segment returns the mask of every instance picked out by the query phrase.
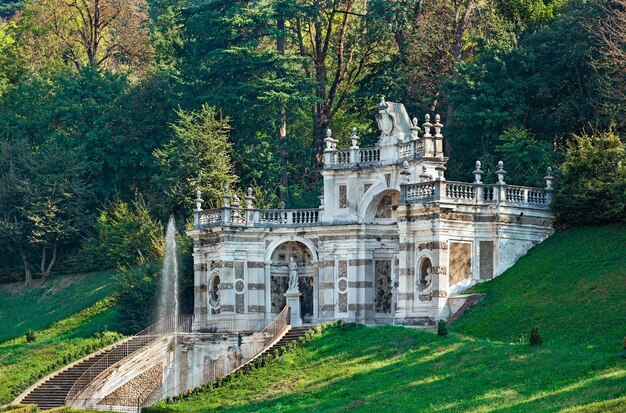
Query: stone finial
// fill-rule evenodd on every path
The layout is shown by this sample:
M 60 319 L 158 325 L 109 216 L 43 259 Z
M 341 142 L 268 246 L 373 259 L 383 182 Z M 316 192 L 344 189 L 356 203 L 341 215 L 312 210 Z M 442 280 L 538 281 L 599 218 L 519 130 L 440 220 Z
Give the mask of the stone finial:
M 442 181 L 445 180 L 445 171 L 448 169 L 444 166 L 443 157 L 440 157 L 440 164 L 435 167 L 436 170 L 438 175 L 438 180 Z
M 247 190 L 246 203 L 246 208 L 249 209 L 254 209 L 253 202 L 255 199 L 255 197 L 253 195 L 253 189 L 250 187 L 249 186 Z
M 498 169 L 496 172 L 496 174 L 498 178 L 498 184 L 505 184 L 504 177 L 507 173 L 503 168 L 503 162 L 501 161 L 499 161 L 497 165 Z
M 279 209 L 285 209 L 285 203 L 284 201 L 280 201 L 279 204 Z
M 231 197 L 229 191 L 229 186 L 227 185 L 225 185 L 223 189 L 222 199 L 223 201 L 223 207 L 226 208 L 230 207 L 230 202 L 229 202 Z
M 418 120 L 415 116 L 412 120 L 411 130 L 411 134 L 412 140 L 417 140 L 419 137 L 419 133 L 421 130 L 419 126 L 418 125 Z
M 330 128 L 329 127 L 326 131 L 326 137 L 324 141 L 326 145 L 325 151 L 330 151 L 335 150 L 336 146 L 336 141 L 332 137 L 332 132 Z
M 424 130 L 424 137 L 431 137 L 430 130 L 431 129 L 433 125 L 430 122 L 430 116 L 431 115 L 427 114 L 425 116 L 425 121 L 422 126 L 423 126 Z
M 385 100 L 385 97 L 383 96 L 381 96 L 381 100 L 378 106 L 379 110 L 383 111 L 384 110 L 388 109 L 389 105 L 388 104 Z
M 553 172 L 551 167 L 548 167 L 546 173 L 546 177 L 545 175 L 544 179 L 546 182 L 546 189 L 553 189 L 552 184 L 552 183 L 554 179 Z
M 324 195 L 320 195 L 319 198 L 318 196 L 320 204 L 319 209 L 324 209 Z
M 477 160 L 475 165 L 475 169 L 473 172 L 475 179 L 474 183 L 477 184 L 481 184 L 482 182 L 481 178 L 484 172 L 481 169 L 481 162 L 478 160 Z
M 240 200 L 237 194 L 235 194 L 237 193 L 233 194 L 233 198 L 232 207 L 237 208 L 241 207 Z
M 402 175 L 403 176 L 406 183 L 409 183 L 411 173 L 410 173 L 409 169 L 409 165 L 408 161 L 404 161 L 402 170 L 400 171 L 400 175 Z
M 435 117 L 435 124 L 433 125 L 435 130 L 435 137 L 442 137 L 441 130 L 443 127 L 443 125 L 440 121 L 441 119 L 439 114 L 438 113 Z
M 352 144 L 351 149 L 358 149 L 359 147 L 358 145 L 360 138 L 357 134 L 357 129 L 358 128 L 354 127 L 352 129 L 352 134 L 350 138 Z
M 431 177 L 427 172 L 426 166 L 423 165 L 422 168 L 422 172 L 419 176 L 421 181 L 424 182 L 428 181 L 432 178 Z
M 202 196 L 201 190 L 198 189 L 196 192 L 196 197 L 195 201 L 196 205 L 196 211 L 202 211 L 202 205 L 204 201 L 201 197 L 201 194 Z

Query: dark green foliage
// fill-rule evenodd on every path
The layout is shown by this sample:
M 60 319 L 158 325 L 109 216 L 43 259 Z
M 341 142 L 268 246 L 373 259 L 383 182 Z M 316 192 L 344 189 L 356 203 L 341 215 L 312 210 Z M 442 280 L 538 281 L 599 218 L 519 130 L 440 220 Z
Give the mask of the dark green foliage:
M 36 337 L 35 332 L 31 329 L 30 328 L 26 334 L 26 340 L 28 343 L 32 343 L 36 341 Z
M 215 109 L 204 104 L 200 110 L 192 112 L 178 111 L 179 120 L 172 126 L 174 135 L 167 144 L 154 152 L 161 168 L 157 183 L 159 191 L 165 196 L 159 199 L 159 206 L 163 211 L 171 213 L 177 212 L 182 219 L 188 217 L 193 207 L 193 201 L 196 190 L 201 190 L 207 208 L 218 206 L 224 185 L 232 185 L 236 179 L 231 161 L 232 146 L 228 138 L 230 128 L 227 118 L 223 118 Z
M 530 151 L 529 155 L 537 165 L 546 163 L 548 152 L 555 146 L 560 149 L 572 133 L 578 133 L 592 122 L 607 126 L 612 120 L 601 114 L 593 99 L 601 99 L 594 89 L 597 73 L 590 62 L 597 43 L 587 29 L 588 21 L 598 14 L 598 8 L 590 3 L 572 3 L 553 21 L 536 30 L 524 32 L 519 38 L 505 36 L 479 44 L 479 58 L 460 66 L 458 79 L 446 86 L 455 110 L 453 117 L 453 126 L 448 129 L 447 136 L 452 146 L 451 174 L 465 179 L 471 172 L 475 160 L 482 159 L 488 166 L 505 149 L 500 147 L 512 138 L 511 131 L 525 131 L 522 135 L 515 133 L 516 137 L 539 143 L 537 148 L 524 144 Z
M 21 0 L 0 0 L 0 19 L 5 18 L 11 18 L 21 7 L 24 2 Z
M 135 266 L 122 271 L 118 277 L 118 289 L 117 293 L 118 301 L 118 307 L 124 323 L 123 331 L 129 333 L 136 333 L 149 325 L 155 321 L 155 312 L 158 288 L 158 284 L 161 274 L 161 264 L 157 262 L 153 262 Z
M 163 254 L 163 226 L 157 221 L 153 219 L 143 198 L 139 197 L 138 199 L 130 203 L 119 201 L 111 203 L 100 214 L 95 225 L 96 239 L 85 245 L 95 250 L 86 252 L 96 254 L 96 249 L 100 249 L 100 254 L 104 254 L 110 262 L 110 266 L 114 267 L 118 265 L 129 266 L 142 262 L 149 262 L 160 259 Z
M 532 346 L 537 346 L 541 345 L 543 340 L 540 333 L 538 328 L 537 327 L 533 327 L 530 331 L 529 340 L 529 344 Z
M 566 151 L 565 159 L 561 167 L 561 175 L 559 179 L 559 190 L 553 204 L 558 216 L 559 221 L 563 224 L 584 225 L 615 222 L 626 222 L 626 149 L 624 144 L 614 132 L 609 131 L 577 136 L 571 141 Z
M 437 324 L 437 334 L 440 336 L 447 336 L 448 334 L 448 328 L 445 320 L 439 320 Z

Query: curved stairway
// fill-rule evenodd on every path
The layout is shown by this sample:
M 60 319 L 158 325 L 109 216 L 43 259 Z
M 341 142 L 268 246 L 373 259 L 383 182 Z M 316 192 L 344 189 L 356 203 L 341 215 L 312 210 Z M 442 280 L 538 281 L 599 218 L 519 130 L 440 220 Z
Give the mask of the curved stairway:
M 33 389 L 22 399 L 21 403 L 38 405 L 40 409 L 47 409 L 64 406 L 68 393 L 74 384 L 85 371 L 99 360 L 108 355 L 112 363 L 120 360 L 125 356 L 113 351 L 121 345 L 126 344 L 132 352 L 144 346 L 154 339 L 154 337 L 146 336 L 136 336 L 103 352 L 100 352 L 83 360 L 68 368 L 60 371 L 41 383 Z

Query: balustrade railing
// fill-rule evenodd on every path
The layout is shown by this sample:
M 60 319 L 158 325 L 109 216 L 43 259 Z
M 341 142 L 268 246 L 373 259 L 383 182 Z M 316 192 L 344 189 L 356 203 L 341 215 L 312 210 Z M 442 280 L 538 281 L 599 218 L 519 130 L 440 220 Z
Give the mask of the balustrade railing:
M 435 196 L 436 186 L 436 182 L 421 182 L 423 183 L 408 184 L 403 187 L 405 192 L 404 199 L 408 202 L 414 202 L 419 201 L 432 200 Z
M 66 397 L 66 404 L 70 405 L 93 381 L 98 376 L 114 364 L 125 358 L 166 334 L 184 332 L 191 332 L 193 321 L 193 315 L 180 315 L 176 316 L 170 316 L 158 321 L 127 340 L 104 355 L 84 372 L 76 381 L 70 389 Z
M 351 163 L 350 154 L 350 150 L 341 150 L 333 153 L 333 164 L 342 165 Z
M 251 209 L 226 207 L 219 210 L 205 210 L 195 211 L 196 217 L 197 227 L 230 225 L 243 226 L 262 226 L 273 225 L 288 226 L 311 225 L 316 224 L 320 222 L 320 209 Z
M 380 162 L 380 148 L 360 148 L 359 151 L 358 162 L 362 164 L 369 164 L 376 163 Z
M 537 208 L 549 208 L 553 191 L 549 189 L 534 188 L 510 185 L 465 183 L 461 182 L 436 180 L 432 181 L 401 185 L 402 203 L 416 203 L 433 201 L 476 204 L 501 204 L 516 205 Z

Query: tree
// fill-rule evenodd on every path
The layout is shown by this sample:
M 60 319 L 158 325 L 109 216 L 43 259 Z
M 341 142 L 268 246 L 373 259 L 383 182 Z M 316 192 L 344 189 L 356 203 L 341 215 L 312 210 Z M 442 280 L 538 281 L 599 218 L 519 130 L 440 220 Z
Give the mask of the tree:
M 599 224 L 611 222 L 626 222 L 626 146 L 614 132 L 610 130 L 603 132 L 594 131 L 591 135 L 585 134 L 577 136 L 569 143 L 561 170 L 560 186 L 553 205 L 559 220 L 563 224 L 586 225 Z
M 605 98 L 601 103 L 603 111 L 615 121 L 620 129 L 626 125 L 626 0 L 618 0 L 604 1 L 598 0 L 597 3 L 601 13 L 589 25 L 588 29 L 596 40 L 599 46 L 599 53 L 594 57 L 593 65 L 599 72 L 598 81 L 600 94 Z
M 77 70 L 87 66 L 116 70 L 136 69 L 141 71 L 152 56 L 152 51 L 149 41 L 148 14 L 148 6 L 145 0 L 41 0 L 27 3 L 18 22 L 21 29 L 18 40 L 27 55 L 32 69 L 46 67 L 53 63 L 70 64 Z
M 156 184 L 163 195 L 161 206 L 164 212 L 178 213 L 185 217 L 190 213 L 193 205 L 193 197 L 197 189 L 201 190 L 204 198 L 209 206 L 218 206 L 223 187 L 234 184 L 236 180 L 230 157 L 232 149 L 228 136 L 230 129 L 227 118 L 223 118 L 215 109 L 205 104 L 198 111 L 186 112 L 182 110 L 178 111 L 179 120 L 172 126 L 174 135 L 170 141 L 154 152 L 161 168 L 160 177 Z
M 389 39 L 388 33 L 375 11 L 380 11 L 386 2 L 369 2 L 362 0 L 334 0 L 312 1 L 299 2 L 293 9 L 290 20 L 297 53 L 306 59 L 304 66 L 305 73 L 314 83 L 314 101 L 312 105 L 313 143 L 313 164 L 319 167 L 323 162 L 324 141 L 327 129 L 335 116 L 346 104 L 358 81 L 369 72 L 371 64 L 384 55 Z
M 22 260 L 25 278 L 25 285 L 30 287 L 33 278 L 28 249 L 28 238 L 33 224 L 28 220 L 24 209 L 25 199 L 24 183 L 27 179 L 27 173 L 24 167 L 28 154 L 28 147 L 22 143 L 12 144 L 6 140 L 0 140 L 0 239 L 4 248 L 18 253 Z
M 59 245 L 70 241 L 84 230 L 88 222 L 88 213 L 85 207 L 90 193 L 85 177 L 84 163 L 73 152 L 51 146 L 35 151 L 24 142 L 20 141 L 12 143 L 4 139 L 0 145 L 0 239 L 7 248 L 20 254 L 24 267 L 26 285 L 31 285 L 32 279 L 31 251 L 35 248 L 41 251 L 40 274 L 44 280 L 50 273 L 57 259 L 57 254 Z M 52 256 L 48 257 L 47 252 L 51 248 Z
M 37 150 L 28 166 L 29 179 L 25 183 L 24 188 L 25 192 L 23 209 L 30 224 L 29 244 L 40 249 L 41 253 L 40 274 L 44 280 L 49 276 L 56 262 L 59 249 L 64 243 L 69 243 L 85 232 L 91 221 L 92 215 L 86 206 L 92 194 L 90 186 L 87 181 L 86 164 L 78 154 L 53 145 L 48 145 Z M 51 257 L 47 254 L 51 250 Z

